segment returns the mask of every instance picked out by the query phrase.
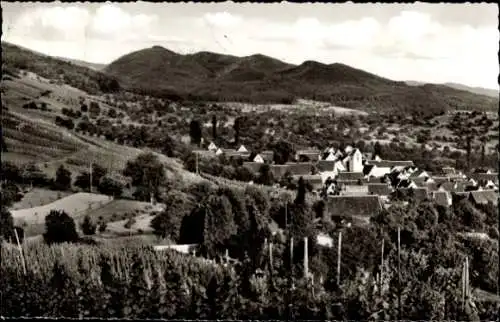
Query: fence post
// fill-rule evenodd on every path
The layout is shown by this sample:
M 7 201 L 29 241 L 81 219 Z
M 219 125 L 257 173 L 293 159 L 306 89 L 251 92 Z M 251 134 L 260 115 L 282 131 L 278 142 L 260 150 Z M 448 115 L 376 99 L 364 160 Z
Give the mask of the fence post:
M 25 263 L 24 256 L 21 244 L 20 243 L 18 234 L 16 229 L 14 226 L 14 231 L 17 243 L 21 258 L 23 269 L 24 275 L 26 275 L 26 267 Z
M 337 286 L 340 287 L 340 279 L 341 261 L 341 251 L 342 235 L 342 231 L 339 232 L 338 247 L 337 266 Z
M 306 237 L 304 237 L 304 276 L 307 280 L 308 276 L 308 238 Z
M 398 246 L 397 244 L 398 250 L 398 307 L 399 315 L 399 319 L 400 321 L 402 316 L 401 299 L 401 275 L 400 256 L 400 228 L 398 225 L 398 231 L 397 235 L 398 239 Z

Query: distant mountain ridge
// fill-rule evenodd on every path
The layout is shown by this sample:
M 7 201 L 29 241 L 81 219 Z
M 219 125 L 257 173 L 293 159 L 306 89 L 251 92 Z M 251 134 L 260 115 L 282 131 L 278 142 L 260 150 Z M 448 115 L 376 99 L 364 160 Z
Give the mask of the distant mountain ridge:
M 441 84 L 434 84 L 437 85 L 442 85 L 450 87 L 458 90 L 467 91 L 475 94 L 488 96 L 491 97 L 495 98 L 499 98 L 500 94 L 500 92 L 496 90 L 487 88 L 477 87 L 471 87 L 466 85 L 455 83 L 445 83 Z M 408 85 L 415 86 L 419 86 L 427 84 L 427 83 L 415 81 L 408 81 L 406 82 Z
M 420 86 L 411 86 L 404 82 L 391 80 L 341 63 L 325 64 L 313 61 L 307 61 L 299 65 L 290 64 L 271 57 L 260 54 L 241 57 L 210 52 L 201 52 L 183 55 L 159 46 L 151 47 L 124 55 L 98 71 L 83 62 L 69 64 L 67 59 L 60 59 L 30 51 L 2 41 L 2 60 L 5 65 L 33 71 L 45 77 L 54 78 L 62 70 L 68 83 L 78 88 L 93 92 L 101 90 L 126 90 L 148 95 L 178 100 L 227 101 L 266 104 L 271 103 L 290 103 L 299 98 L 328 102 L 332 105 L 369 112 L 410 114 L 420 116 L 439 114 L 451 110 L 458 109 L 498 111 L 498 98 L 477 94 L 443 85 L 427 84 Z
M 476 94 L 460 89 L 434 84 L 414 87 L 400 81 L 395 81 L 339 63 L 325 64 L 314 61 L 306 61 L 299 65 L 290 64 L 261 54 L 242 57 L 206 52 L 183 55 L 158 46 L 154 46 L 122 56 L 107 66 L 103 71 L 119 79 L 124 86 L 130 89 L 155 95 L 180 95 L 191 99 L 267 103 L 286 103 L 298 98 L 304 98 L 330 102 L 338 106 L 369 111 L 411 113 L 423 115 L 441 113 L 451 109 L 466 109 L 489 110 L 497 109 L 498 99 L 488 96 Z

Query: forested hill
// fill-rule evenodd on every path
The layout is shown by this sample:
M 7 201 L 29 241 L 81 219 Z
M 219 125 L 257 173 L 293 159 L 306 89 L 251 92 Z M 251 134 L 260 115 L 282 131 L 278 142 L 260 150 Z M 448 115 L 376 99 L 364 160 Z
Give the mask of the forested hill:
M 125 87 L 156 94 L 188 96 L 193 99 L 261 103 L 284 103 L 291 102 L 296 98 L 308 98 L 330 102 L 339 106 L 370 111 L 393 111 L 418 114 L 437 113 L 451 109 L 486 110 L 497 111 L 499 99 L 445 86 L 429 84 L 421 86 L 411 86 L 404 82 L 393 81 L 340 63 L 324 64 L 313 61 L 307 61 L 297 66 L 260 54 L 242 57 L 206 52 L 183 55 L 159 46 L 155 46 L 125 55 L 108 65 L 104 70 L 108 74 L 117 77 Z

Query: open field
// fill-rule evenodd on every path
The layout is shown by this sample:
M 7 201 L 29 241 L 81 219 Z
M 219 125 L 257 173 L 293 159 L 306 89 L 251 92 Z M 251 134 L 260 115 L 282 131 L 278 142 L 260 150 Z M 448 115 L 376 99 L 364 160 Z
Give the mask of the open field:
M 81 193 L 76 193 L 55 201 L 51 203 L 36 207 L 15 210 L 11 211 L 14 221 L 18 224 L 25 223 L 29 225 L 34 224 L 44 224 L 46 215 L 52 210 L 62 210 L 69 214 L 72 218 L 77 218 L 88 210 L 100 207 L 111 201 L 111 197 L 104 195 L 79 192 Z
M 160 211 L 164 207 L 158 204 L 153 206 L 149 203 L 130 200 L 114 200 L 101 207 L 87 212 L 88 215 L 95 220 L 97 220 L 102 217 L 105 222 L 112 222 L 114 216 L 120 218 L 124 215 L 131 214 L 139 215 L 144 214 L 150 215 L 153 211 Z
M 21 209 L 37 207 L 52 203 L 59 199 L 69 196 L 72 193 L 64 191 L 57 191 L 46 189 L 38 188 L 34 188 L 34 189 L 26 193 L 20 201 L 15 203 L 11 208 L 13 210 L 21 210 Z

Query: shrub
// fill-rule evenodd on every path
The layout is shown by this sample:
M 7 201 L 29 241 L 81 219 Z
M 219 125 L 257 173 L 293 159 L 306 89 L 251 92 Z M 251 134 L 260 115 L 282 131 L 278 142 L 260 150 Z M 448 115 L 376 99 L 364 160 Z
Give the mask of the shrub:
M 94 235 L 96 231 L 97 226 L 91 219 L 89 215 L 86 215 L 81 225 L 82 232 L 86 235 Z
M 79 237 L 76 228 L 74 220 L 65 212 L 61 210 L 51 210 L 45 219 L 46 230 L 43 235 L 45 242 L 49 244 L 67 242 L 75 242 L 79 240 Z

